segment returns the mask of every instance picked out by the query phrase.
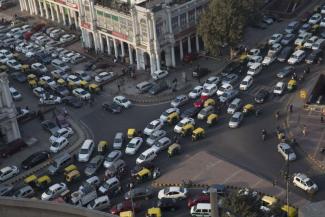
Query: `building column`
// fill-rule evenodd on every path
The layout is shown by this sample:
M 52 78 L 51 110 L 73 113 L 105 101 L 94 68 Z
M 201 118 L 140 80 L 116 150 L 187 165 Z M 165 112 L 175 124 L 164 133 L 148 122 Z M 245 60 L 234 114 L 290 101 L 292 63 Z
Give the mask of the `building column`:
M 150 63 L 151 69 L 151 73 L 155 72 L 157 70 L 156 63 L 157 65 L 156 60 L 156 59 L 155 55 L 151 54 L 150 57 Z
M 118 58 L 118 51 L 116 39 L 113 38 L 113 42 L 114 48 L 115 57 Z
M 156 58 L 156 70 L 160 70 L 160 65 L 161 67 L 160 61 L 160 57 L 158 53 L 155 54 Z
M 183 42 L 181 38 L 180 43 L 180 58 L 182 62 L 183 59 Z
M 140 68 L 140 63 L 139 52 L 137 48 L 135 48 L 136 54 L 137 67 L 138 71 Z
M 34 14 L 32 3 L 32 0 L 27 0 L 30 14 Z
M 120 41 L 121 49 L 121 56 L 124 57 L 125 55 L 124 42 L 122 41 Z
M 108 36 L 106 36 L 107 46 L 108 54 L 111 55 L 111 45 L 110 40 Z
M 175 52 L 175 48 L 173 44 L 171 47 L 172 64 L 173 65 L 171 66 L 176 67 Z
M 49 14 L 47 4 L 45 0 L 44 2 L 44 7 L 45 11 L 46 19 L 49 19 Z
M 72 25 L 71 12 L 69 8 L 68 11 L 68 26 Z
M 128 45 L 129 56 L 129 60 L 130 64 L 133 64 L 133 56 L 132 47 L 129 43 Z
M 199 52 L 200 50 L 199 40 L 199 36 L 197 34 L 196 37 L 196 51 Z
M 77 19 L 77 12 L 73 12 L 74 16 L 73 15 L 74 20 L 74 24 L 77 29 L 79 25 L 79 23 Z
M 62 12 L 63 23 L 65 27 L 66 25 L 67 27 L 66 17 L 65 12 L 65 8 L 64 7 L 60 7 L 60 11 L 58 12 Z
M 34 11 L 35 15 L 38 15 L 38 10 L 36 0 L 32 0 L 34 8 Z
M 44 15 L 44 2 L 42 1 L 37 2 L 39 3 L 39 8 L 41 17 L 45 16 Z
M 188 53 L 192 53 L 191 44 L 191 38 L 189 35 L 187 42 L 188 40 Z
M 57 19 L 57 22 L 60 23 L 61 22 L 60 18 L 59 7 L 57 4 L 55 7 L 56 13 L 57 18 L 56 16 Z
M 53 21 L 55 20 L 53 6 L 51 2 L 50 4 L 51 18 L 52 22 Z
M 24 0 L 19 0 L 20 8 L 21 12 L 22 11 L 24 10 L 23 1 Z
M 26 0 L 20 0 L 20 5 L 21 11 L 25 11 L 23 10 L 27 11 L 27 9 Z
M 99 34 L 99 37 L 100 49 L 101 52 L 104 53 L 104 47 L 103 38 L 101 34 Z

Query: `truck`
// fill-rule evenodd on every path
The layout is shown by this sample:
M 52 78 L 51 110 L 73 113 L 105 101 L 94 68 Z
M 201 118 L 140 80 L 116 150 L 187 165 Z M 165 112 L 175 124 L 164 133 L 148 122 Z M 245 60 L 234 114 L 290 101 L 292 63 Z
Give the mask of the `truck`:
M 80 189 L 79 190 L 72 193 L 71 194 L 71 202 L 73 205 L 80 206 L 86 206 L 88 203 L 97 198 L 97 194 L 96 190 L 93 186 L 89 185 L 86 185 L 84 188 Z

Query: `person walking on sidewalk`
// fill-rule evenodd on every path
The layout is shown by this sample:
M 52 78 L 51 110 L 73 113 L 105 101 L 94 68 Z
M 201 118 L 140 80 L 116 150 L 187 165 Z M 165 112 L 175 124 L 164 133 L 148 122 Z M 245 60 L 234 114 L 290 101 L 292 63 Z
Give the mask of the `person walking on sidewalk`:
M 324 123 L 324 117 L 322 113 L 320 119 L 321 123 Z
M 292 113 L 293 111 L 293 104 L 290 104 L 289 107 L 289 112 Z
M 302 133 L 305 137 L 306 136 L 307 130 L 307 129 L 306 125 L 303 125 Z

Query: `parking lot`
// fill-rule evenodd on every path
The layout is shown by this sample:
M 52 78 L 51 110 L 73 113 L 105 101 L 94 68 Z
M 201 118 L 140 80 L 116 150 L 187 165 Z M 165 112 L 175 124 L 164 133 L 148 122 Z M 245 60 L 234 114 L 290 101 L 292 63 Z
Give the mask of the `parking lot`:
M 168 172 L 175 169 L 192 173 L 189 167 L 182 168 L 179 161 L 199 161 L 191 158 L 202 149 L 213 155 L 223 156 L 227 160 L 262 177 L 270 184 L 274 179 L 281 188 L 286 183 L 281 173 L 284 169 L 285 162 L 277 150 L 276 127 L 282 128 L 285 115 L 288 108 L 287 102 L 290 95 L 295 94 L 304 81 L 312 77 L 313 73 L 323 68 L 323 62 L 316 64 L 324 58 L 322 53 L 315 54 L 311 46 L 304 46 L 314 35 L 312 45 L 320 38 L 324 37 L 322 28 L 316 26 L 323 18 L 316 17 L 310 26 L 306 25 L 301 30 L 302 22 L 291 33 L 277 32 L 283 35 L 274 35 L 266 46 L 254 51 L 254 57 L 248 55 L 246 63 L 236 63 L 241 67 L 229 70 L 225 69 L 223 75 L 215 74 L 219 80 L 214 80 L 210 85 L 215 85 L 217 91 L 213 92 L 206 91 L 205 98 L 214 98 L 213 112 L 219 114 L 215 126 L 209 127 L 206 120 L 197 120 L 197 115 L 204 105 L 198 101 L 200 93 L 193 99 L 184 100 L 184 105 L 179 105 L 181 117 L 184 112 L 195 121 L 195 128 L 202 127 L 205 131 L 205 137 L 195 142 L 191 142 L 191 134 L 183 137 L 175 133 L 172 126 L 165 123 L 160 128 L 165 131 L 170 144 L 177 141 L 181 146 L 181 156 L 169 159 L 165 150 L 157 153 L 157 157 L 151 161 L 155 166 L 160 168 L 161 178 L 167 184 L 174 181 Z M 133 128 L 144 141 L 148 136 L 144 136 L 146 126 L 153 120 L 159 119 L 160 114 L 170 107 L 170 103 L 158 103 L 154 105 L 138 104 L 128 107 L 127 101 L 115 102 L 122 113 L 112 114 L 117 111 L 111 107 L 116 91 L 112 92 L 111 82 L 121 74 L 114 71 L 114 66 L 96 62 L 81 54 L 63 48 L 78 40 L 78 36 L 53 27 L 32 25 L 27 27 L 25 22 L 14 27 L 4 26 L 0 31 L 1 43 L 0 62 L 7 67 L 11 84 L 24 98 L 15 105 L 38 114 L 36 119 L 21 125 L 24 134 L 39 137 L 42 144 L 32 147 L 25 156 L 17 155 L 8 161 L 2 160 L 2 167 L 14 164 L 18 166 L 23 159 L 37 150 L 48 150 L 50 133 L 43 132 L 40 123 L 47 119 L 60 127 L 62 123 L 57 120 L 59 114 L 54 112 L 42 113 L 42 108 L 54 107 L 64 115 L 65 109 L 70 119 L 82 121 L 89 130 L 89 138 L 94 140 L 94 150 L 87 161 L 98 154 L 97 145 L 102 139 L 108 141 L 109 149 L 104 152 L 105 156 L 113 150 L 112 146 L 116 132 L 123 132 L 125 136 L 129 128 Z M 292 147 L 297 155 L 297 160 L 291 164 L 291 173 L 303 172 L 310 176 L 319 186 L 319 191 L 313 198 L 292 186 L 293 196 L 316 200 L 323 199 L 325 194 L 322 185 L 323 175 L 305 159 L 302 153 Z M 222 183 L 243 187 L 243 183 L 231 175 L 225 179 L 210 177 L 206 169 L 195 176 L 182 175 L 176 182 L 185 179 L 204 184 Z M 128 192 L 131 179 L 129 174 L 119 176 L 122 189 L 116 196 L 110 192 L 111 205 L 123 201 L 123 193 Z M 84 172 L 89 163 L 74 161 L 81 176 L 66 186 L 71 192 L 75 192 L 87 177 Z M 237 90 L 248 70 L 247 63 L 256 60 L 252 65 L 257 65 L 263 69 L 251 73 L 253 81 L 249 86 L 245 84 L 247 90 Z M 134 168 L 136 158 L 149 147 L 143 143 L 133 156 L 127 155 L 122 151 L 127 171 Z M 241 112 L 243 120 L 237 121 L 232 114 L 227 114 L 227 108 L 234 98 L 240 98 L 243 103 L 234 111 Z M 278 62 L 277 60 L 284 48 L 282 40 L 285 34 L 292 34 L 287 45 L 293 49 L 285 56 L 285 62 Z M 277 75 L 284 67 L 288 66 L 287 61 L 290 57 L 295 69 L 282 77 Z M 142 206 L 139 216 L 143 216 L 146 209 L 155 205 L 156 201 L 150 200 L 141 200 Z M 67 183 L 62 171 L 51 177 L 51 184 L 63 182 Z M 175 214 L 166 212 L 166 216 L 182 215 L 189 212 L 182 201 L 181 208 Z M 263 90 L 270 94 L 263 99 L 266 103 L 258 103 L 255 98 Z M 296 41 L 299 30 L 312 32 L 307 36 L 303 36 L 302 42 Z M 217 96 L 216 92 L 220 90 L 221 83 L 230 85 L 231 91 L 224 91 Z M 95 174 L 103 181 L 106 169 L 101 166 Z M 250 114 L 243 114 L 243 105 L 254 104 Z M 35 187 L 35 194 L 28 196 L 40 199 L 44 191 Z M 288 90 L 289 80 L 296 80 L 296 86 L 292 91 Z M 303 51 L 303 57 L 291 56 L 295 49 Z M 256 188 L 259 182 L 247 180 L 248 187 Z M 66 152 L 66 147 L 58 153 L 52 153 L 51 160 Z M 266 141 L 261 141 L 261 129 L 267 130 Z M 148 188 L 152 180 L 150 180 L 135 186 Z M 311 73 L 307 73 L 305 58 L 313 60 L 308 67 Z M 212 73 L 200 79 L 202 84 L 209 78 L 213 80 Z M 46 167 L 35 175 L 48 175 Z M 70 145 L 78 138 L 73 136 L 68 138 Z M 14 187 L 15 191 L 24 185 L 21 181 Z M 108 111 L 103 110 L 102 102 L 108 103 Z M 278 110 L 281 118 L 276 121 L 275 114 Z M 197 194 L 199 190 L 192 190 L 192 196 Z M 156 188 L 152 197 L 156 199 L 157 189 Z M 74 152 L 77 159 L 79 149 Z M 211 157 L 211 161 L 218 162 L 215 158 Z M 197 104 L 198 109 L 192 109 Z M 296 205 L 302 205 L 300 200 Z M 108 206 L 103 211 L 109 211 Z M 92 89 L 90 84 L 95 84 Z M 239 129 L 229 129 L 234 127 Z

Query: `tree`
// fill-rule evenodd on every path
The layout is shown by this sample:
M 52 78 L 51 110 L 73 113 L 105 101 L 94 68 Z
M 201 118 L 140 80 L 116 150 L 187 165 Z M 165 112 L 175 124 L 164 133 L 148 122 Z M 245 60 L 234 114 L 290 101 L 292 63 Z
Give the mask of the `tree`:
M 220 48 L 226 45 L 229 45 L 231 51 L 241 40 L 243 35 L 244 29 L 248 21 L 253 15 L 257 8 L 257 3 L 261 0 L 212 0 L 209 5 L 209 6 L 202 15 L 198 27 L 198 32 L 202 38 L 206 48 L 213 56 L 217 56 L 220 52 Z M 231 54 L 232 57 L 232 51 Z

